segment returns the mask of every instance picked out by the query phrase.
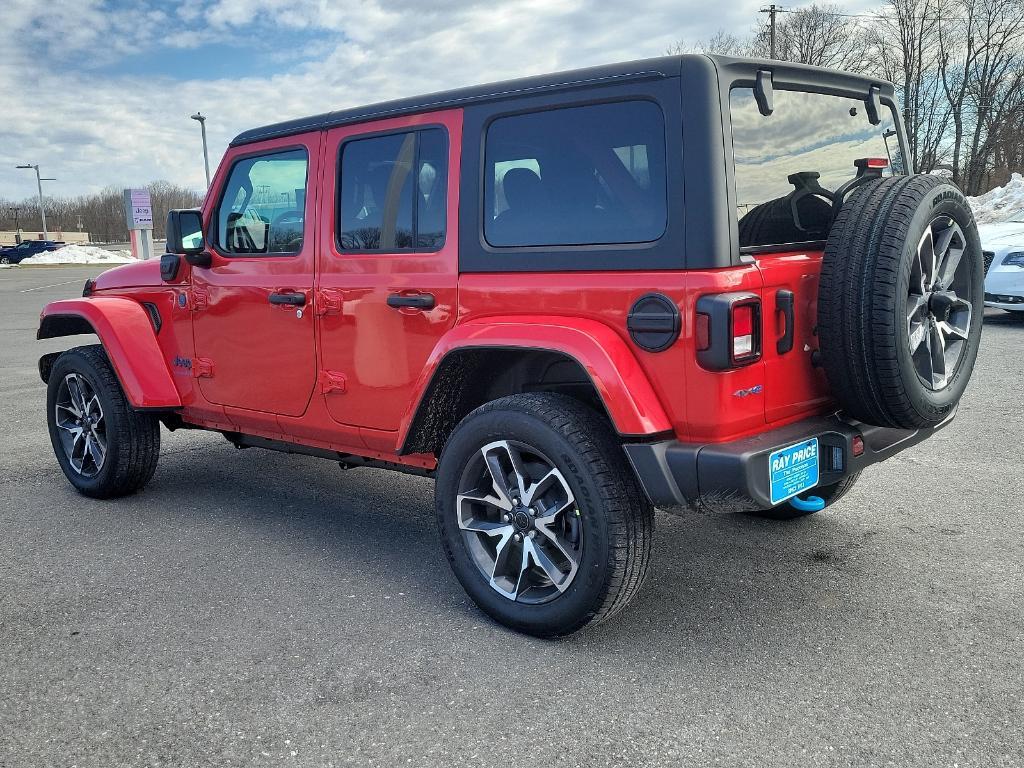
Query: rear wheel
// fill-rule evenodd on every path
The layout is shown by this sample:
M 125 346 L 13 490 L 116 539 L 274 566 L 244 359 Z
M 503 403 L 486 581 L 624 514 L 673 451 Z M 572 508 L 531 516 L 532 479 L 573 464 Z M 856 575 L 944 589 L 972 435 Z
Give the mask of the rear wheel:
M 130 494 L 142 488 L 153 475 L 158 460 L 160 443 L 159 422 L 155 416 L 133 410 L 127 401 L 103 348 L 97 344 L 72 349 L 60 355 L 51 367 L 47 393 L 47 413 L 50 438 L 58 463 L 71 484 L 84 495 L 96 498 L 110 498 Z
M 562 636 L 609 617 L 624 607 L 642 584 L 649 564 L 653 531 L 653 509 L 641 491 L 618 442 L 605 420 L 577 401 L 559 394 L 531 393 L 502 398 L 475 410 L 456 427 L 441 456 L 436 487 L 436 508 L 443 547 L 457 578 L 479 607 L 496 620 L 519 631 L 542 637 Z

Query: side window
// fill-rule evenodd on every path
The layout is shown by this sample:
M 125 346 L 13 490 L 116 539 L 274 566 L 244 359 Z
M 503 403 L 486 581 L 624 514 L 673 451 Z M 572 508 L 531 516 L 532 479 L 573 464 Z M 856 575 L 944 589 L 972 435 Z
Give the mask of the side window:
M 447 186 L 448 144 L 445 132 L 439 129 L 418 132 L 419 140 L 417 179 L 417 226 L 416 247 L 420 250 L 437 250 L 444 244 L 446 232 L 447 208 Z
M 556 109 L 496 119 L 486 131 L 484 226 L 486 240 L 493 246 L 551 246 L 651 242 L 659 239 L 667 229 L 667 192 L 664 118 L 658 105 L 647 100 Z
M 446 133 L 440 128 L 349 141 L 342 145 L 338 202 L 339 242 L 342 251 L 360 251 L 437 250 L 444 244 L 446 234 L 448 145 Z
M 307 153 L 303 148 L 278 153 L 246 158 L 235 163 L 223 193 L 217 215 L 219 249 L 230 254 L 295 254 L 301 250 L 304 236 L 304 218 L 308 164 Z

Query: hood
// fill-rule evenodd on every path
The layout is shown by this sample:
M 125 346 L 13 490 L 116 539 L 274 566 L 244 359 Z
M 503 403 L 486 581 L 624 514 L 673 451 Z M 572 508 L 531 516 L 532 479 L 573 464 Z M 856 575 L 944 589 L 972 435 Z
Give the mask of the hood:
M 1001 222 L 990 224 L 983 224 L 978 226 L 979 233 L 983 248 L 987 250 L 995 250 L 1005 246 L 1019 245 L 1024 246 L 1024 222 Z
M 147 261 L 128 263 L 108 270 L 100 274 L 95 280 L 95 290 L 101 290 L 134 287 L 160 286 L 163 282 L 160 273 L 160 259 L 151 259 Z

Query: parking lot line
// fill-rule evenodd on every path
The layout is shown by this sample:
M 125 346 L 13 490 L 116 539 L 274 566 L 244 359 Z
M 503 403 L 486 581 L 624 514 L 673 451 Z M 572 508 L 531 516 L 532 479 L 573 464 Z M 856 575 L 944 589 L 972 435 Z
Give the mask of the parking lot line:
M 27 289 L 20 290 L 19 293 L 24 293 L 36 291 L 76 283 L 81 281 L 78 280 L 72 280 L 59 283 L 35 287 Z

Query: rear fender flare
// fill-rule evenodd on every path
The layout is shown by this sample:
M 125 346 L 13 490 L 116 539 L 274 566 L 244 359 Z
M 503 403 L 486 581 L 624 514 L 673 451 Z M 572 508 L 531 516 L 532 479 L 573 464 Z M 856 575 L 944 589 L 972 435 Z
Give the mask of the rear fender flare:
M 629 346 L 612 328 L 598 321 L 578 318 L 532 316 L 508 318 L 487 318 L 458 325 L 446 333 L 434 349 L 417 382 L 418 396 L 403 417 L 399 431 L 398 446 L 405 445 L 416 416 L 422 407 L 434 376 L 447 356 L 457 350 L 477 348 L 540 350 L 559 353 L 576 361 L 591 379 L 619 435 L 648 436 L 670 432 L 672 426 L 650 382 Z
M 117 297 L 91 297 L 51 302 L 41 312 L 37 339 L 45 339 L 85 333 L 96 333 L 108 356 L 129 402 L 137 409 L 172 409 L 181 407 L 181 400 L 162 354 L 149 316 L 140 304 L 130 299 Z

